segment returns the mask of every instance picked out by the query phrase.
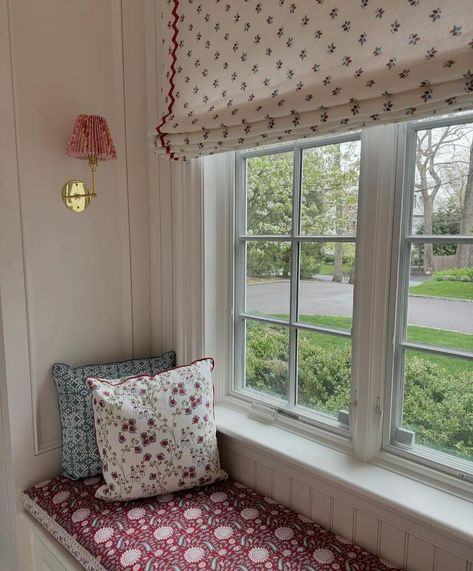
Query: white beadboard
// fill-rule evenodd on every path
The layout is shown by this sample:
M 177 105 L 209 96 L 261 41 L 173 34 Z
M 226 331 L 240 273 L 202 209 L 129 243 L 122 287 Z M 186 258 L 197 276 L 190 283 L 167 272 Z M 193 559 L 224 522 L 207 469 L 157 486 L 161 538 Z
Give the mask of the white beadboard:
M 355 535 L 354 539 L 357 544 L 373 553 L 378 554 L 378 549 L 380 542 L 380 522 L 376 517 L 361 510 L 356 510 Z
M 333 498 L 327 494 L 319 490 L 313 490 L 311 512 L 311 517 L 318 523 L 330 530 L 332 529 L 332 510 Z
M 435 563 L 435 567 L 436 571 L 442 571 L 446 570 L 451 571 L 466 571 L 467 565 L 464 559 L 462 559 L 455 555 L 439 548 L 436 550 Z
M 291 493 L 290 504 L 290 508 L 296 512 L 306 516 L 306 517 L 310 517 L 311 503 L 311 488 L 306 484 L 296 480 L 292 480 Z
M 334 498 L 333 503 L 332 530 L 337 534 L 351 541 L 353 540 L 354 530 L 354 510 L 352 506 L 338 499 Z
M 405 565 L 406 538 L 407 539 L 405 531 L 395 526 L 391 525 L 386 522 L 381 522 L 381 535 L 379 549 L 380 556 L 389 561 L 401 567 Z
M 408 570 L 417 571 L 430 571 L 434 568 L 435 554 L 435 546 L 422 539 L 412 535 L 408 536 L 407 563 Z
M 252 460 L 240 454 L 226 450 L 225 451 L 223 457 L 223 465 L 225 470 L 236 480 L 249 487 L 254 487 L 255 483 L 255 462 Z
M 270 497 L 272 494 L 272 479 L 271 468 L 260 463 L 256 463 L 255 468 L 255 489 L 260 493 L 266 496 Z
M 268 495 L 297 512 L 306 515 L 327 529 L 355 542 L 371 552 L 407 571 L 473 571 L 473 547 L 471 559 L 467 559 L 452 551 L 444 549 L 429 540 L 427 527 L 424 537 L 417 536 L 399 527 L 399 521 L 395 520 L 398 526 L 390 522 L 390 513 L 386 511 L 386 518 L 380 518 L 378 512 L 371 513 L 367 507 L 365 498 L 360 498 L 360 506 L 339 497 L 332 490 L 328 493 L 319 487 L 318 477 L 309 478 L 306 471 L 297 472 L 293 465 L 289 466 L 282 462 L 278 462 L 273 454 L 269 455 L 259 452 L 255 456 L 255 450 L 224 436 L 220 441 L 222 461 L 230 476 L 249 486 L 253 486 L 260 493 Z
M 290 505 L 291 485 L 291 479 L 286 475 L 277 471 L 272 470 L 272 494 L 273 498 L 277 500 L 281 504 L 287 507 L 291 506 Z

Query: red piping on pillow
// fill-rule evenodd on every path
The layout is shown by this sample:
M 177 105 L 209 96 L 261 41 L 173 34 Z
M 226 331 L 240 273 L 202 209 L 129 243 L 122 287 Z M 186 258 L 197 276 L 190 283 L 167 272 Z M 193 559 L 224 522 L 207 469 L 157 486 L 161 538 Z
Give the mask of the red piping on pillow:
M 148 375 L 146 374 L 136 375 L 122 379 L 119 383 L 114 384 L 110 383 L 108 379 L 104 379 L 100 377 L 96 377 L 92 376 L 86 378 L 85 383 L 88 389 L 87 381 L 90 379 L 99 381 L 113 387 L 118 386 L 126 382 L 134 379 L 146 377 L 146 378 L 151 379 L 168 372 L 179 368 L 188 367 L 202 361 L 211 361 L 211 370 L 212 372 L 215 366 L 215 360 L 211 357 L 202 357 L 204 358 L 197 359 L 188 364 L 178 366 L 169 368 L 159 372 L 155 375 Z

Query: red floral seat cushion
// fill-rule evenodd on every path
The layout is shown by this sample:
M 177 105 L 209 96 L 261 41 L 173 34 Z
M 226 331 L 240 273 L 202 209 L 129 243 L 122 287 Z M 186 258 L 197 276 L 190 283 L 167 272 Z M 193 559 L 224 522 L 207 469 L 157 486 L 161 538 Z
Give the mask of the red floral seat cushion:
M 87 570 L 96 571 L 210 570 L 218 571 L 229 570 L 248 571 L 253 570 L 301 571 L 330 570 L 356 571 L 369 570 L 382 571 L 395 568 L 361 548 L 325 530 L 310 520 L 287 509 L 236 482 L 227 481 L 194 490 L 129 502 L 107 502 L 95 499 L 95 492 L 103 482 L 99 477 L 77 482 L 59 477 L 36 485 L 24 494 L 24 503 L 27 510 L 62 543 Z

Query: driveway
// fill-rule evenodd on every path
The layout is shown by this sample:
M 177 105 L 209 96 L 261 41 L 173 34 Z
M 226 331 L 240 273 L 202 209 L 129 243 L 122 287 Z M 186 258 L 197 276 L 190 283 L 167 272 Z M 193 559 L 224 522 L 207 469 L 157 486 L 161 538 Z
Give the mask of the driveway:
M 447 300 L 409 296 L 409 324 L 473 334 L 473 302 L 454 300 Z M 352 317 L 353 285 L 323 281 L 302 281 L 300 287 L 299 310 L 301 314 L 309 314 L 330 315 L 348 317 Z M 288 294 L 289 290 L 289 282 L 275 282 L 249 285 L 247 293 L 247 312 L 284 314 L 289 312 Z

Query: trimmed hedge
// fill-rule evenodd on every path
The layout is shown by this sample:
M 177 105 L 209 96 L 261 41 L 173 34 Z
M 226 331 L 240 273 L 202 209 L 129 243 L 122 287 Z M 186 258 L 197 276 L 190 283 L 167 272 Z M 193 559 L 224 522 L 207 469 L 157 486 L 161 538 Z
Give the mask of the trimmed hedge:
M 465 268 L 457 268 L 443 271 L 435 272 L 433 275 L 433 280 L 438 281 L 452 281 L 469 282 L 473 282 L 473 267 L 467 267 Z
M 412 352 L 406 359 L 403 425 L 416 433 L 416 443 L 458 454 L 473 460 L 473 371 L 451 374 L 447 368 L 429 360 L 428 355 Z M 299 376 L 298 397 L 301 404 L 336 416 L 339 410 L 348 408 L 350 400 L 351 356 L 351 343 L 326 335 L 301 332 L 299 336 Z M 247 322 L 247 386 L 281 398 L 286 398 L 288 373 L 288 329 L 278 326 L 269 326 L 254 322 Z

